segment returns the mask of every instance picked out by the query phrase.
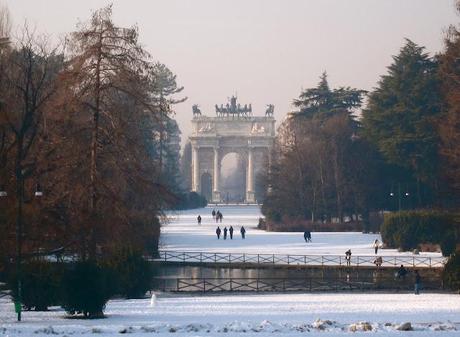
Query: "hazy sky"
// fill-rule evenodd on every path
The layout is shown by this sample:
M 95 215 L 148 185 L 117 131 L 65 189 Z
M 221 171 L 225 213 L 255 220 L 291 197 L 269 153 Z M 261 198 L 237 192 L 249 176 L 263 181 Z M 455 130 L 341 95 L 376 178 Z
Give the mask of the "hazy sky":
M 215 116 L 214 105 L 228 102 L 226 98 L 237 92 L 241 104 L 251 103 L 256 115 L 263 115 L 267 103 L 275 104 L 275 117 L 280 121 L 290 109 L 292 100 L 298 96 L 302 88 L 315 86 L 321 73 L 326 69 L 332 86 L 349 86 L 369 90 L 373 88 L 404 42 L 405 37 L 427 47 L 427 51 L 434 53 L 442 50 L 444 33 L 449 24 L 456 24 L 460 19 L 455 13 L 453 0 L 192 0 L 74 0 L 0 0 L 8 6 L 16 25 L 22 25 L 25 19 L 40 30 L 59 37 L 73 30 L 77 22 L 87 20 L 92 10 L 114 3 L 114 20 L 118 25 L 129 26 L 135 24 L 139 26 L 141 42 L 156 60 L 166 64 L 177 75 L 178 83 L 185 86 L 184 94 L 189 99 L 176 107 L 177 116 L 184 138 L 189 135 L 192 104 L 199 104 L 204 114 Z

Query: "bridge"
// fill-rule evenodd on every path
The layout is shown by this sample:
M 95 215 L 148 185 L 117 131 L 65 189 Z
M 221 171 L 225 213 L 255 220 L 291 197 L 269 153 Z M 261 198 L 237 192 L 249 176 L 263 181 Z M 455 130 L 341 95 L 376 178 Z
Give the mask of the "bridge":
M 153 260 L 168 263 L 200 264 L 205 265 L 233 265 L 240 266 L 245 265 L 258 266 L 269 265 L 278 266 L 287 265 L 302 266 L 321 267 L 325 266 L 332 267 L 338 267 L 347 266 L 347 262 L 344 255 L 300 255 L 278 254 L 260 254 L 238 253 L 199 252 L 193 251 L 160 251 L 158 257 Z M 418 255 L 403 255 L 385 256 L 379 255 L 382 259 L 381 268 L 394 268 L 403 265 L 409 268 L 443 268 L 447 258 L 442 257 Z M 375 267 L 375 263 L 376 255 L 356 255 L 351 257 L 349 266 L 354 267 Z

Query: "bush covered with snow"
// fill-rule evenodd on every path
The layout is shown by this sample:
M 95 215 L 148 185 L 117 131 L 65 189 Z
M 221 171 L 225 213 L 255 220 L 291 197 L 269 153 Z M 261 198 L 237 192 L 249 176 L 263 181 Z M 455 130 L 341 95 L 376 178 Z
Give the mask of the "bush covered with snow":
M 407 211 L 397 212 L 386 215 L 381 230 L 382 239 L 387 246 L 393 248 L 399 248 L 405 251 L 416 249 L 421 243 L 427 243 L 440 244 L 443 255 L 448 256 L 454 252 L 456 244 L 459 240 L 460 236 L 454 222 L 453 215 L 446 212 L 421 210 L 419 211 Z

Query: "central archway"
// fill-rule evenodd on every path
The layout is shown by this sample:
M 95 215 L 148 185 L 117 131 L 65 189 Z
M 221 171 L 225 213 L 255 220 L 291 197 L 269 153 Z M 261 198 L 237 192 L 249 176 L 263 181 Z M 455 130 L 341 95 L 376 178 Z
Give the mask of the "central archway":
M 236 152 L 230 152 L 222 157 L 221 162 L 220 174 L 221 180 L 221 196 L 222 202 L 229 203 L 242 203 L 245 201 L 246 193 L 246 161 L 244 157 Z

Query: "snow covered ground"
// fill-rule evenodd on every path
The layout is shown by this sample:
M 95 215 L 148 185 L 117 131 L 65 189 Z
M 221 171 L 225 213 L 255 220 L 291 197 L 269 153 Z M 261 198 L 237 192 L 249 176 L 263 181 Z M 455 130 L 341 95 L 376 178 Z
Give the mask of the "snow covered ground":
M 158 293 L 153 306 L 150 299 L 134 300 L 110 300 L 105 311 L 107 319 L 85 320 L 67 319 L 64 311 L 58 307 L 48 312 L 23 312 L 23 322 L 17 324 L 12 302 L 6 298 L 0 299 L 0 336 L 17 336 L 26 337 L 51 335 L 60 336 L 112 336 L 126 333 L 132 336 L 249 336 L 335 336 L 352 335 L 354 330 L 359 335 L 367 335 L 366 331 L 372 331 L 372 336 L 429 336 L 460 337 L 460 295 L 444 293 L 423 293 L 417 296 L 411 293 L 380 293 L 376 293 L 238 294 L 221 294 L 191 295 Z M 214 232 L 216 224 L 211 221 L 210 208 L 176 213 L 168 225 L 163 226 L 162 249 L 229 252 L 301 254 L 341 254 L 350 247 L 355 254 L 373 254 L 371 244 L 378 235 L 365 235 L 358 233 L 313 233 L 313 243 L 305 244 L 301 233 L 266 233 L 255 228 L 260 214 L 256 207 L 227 207 L 221 209 L 224 215 L 224 221 L 221 227 L 230 224 L 237 228 L 243 224 L 249 232 L 246 240 L 216 240 Z M 397 330 L 405 323 L 410 323 L 412 331 Z M 199 228 L 195 219 L 199 213 L 203 218 L 203 224 Z M 391 255 L 398 254 L 393 250 L 383 250 L 384 254 Z
M 150 305 L 150 299 L 138 300 L 113 300 L 108 303 L 106 311 L 107 319 L 89 320 L 64 319 L 64 311 L 57 309 L 47 312 L 24 312 L 22 323 L 16 323 L 12 304 L 4 299 L 0 301 L 0 335 L 29 337 L 46 335 L 67 336 L 77 335 L 112 336 L 126 333 L 132 336 L 169 336 L 178 334 L 184 336 L 302 336 L 335 336 L 349 334 L 354 330 L 372 329 L 374 336 L 434 336 L 451 337 L 460 335 L 460 299 L 459 295 L 422 293 L 418 296 L 411 294 L 363 294 L 335 293 L 333 294 L 293 294 L 186 296 L 159 294 L 154 305 Z M 410 321 L 413 331 L 409 332 L 398 331 L 397 327 Z
M 381 237 L 377 234 L 364 234 L 356 232 L 312 232 L 312 243 L 305 244 L 303 233 L 273 232 L 268 232 L 257 229 L 258 219 L 262 216 L 258 206 L 224 206 L 219 208 L 223 215 L 223 222 L 218 224 L 213 220 L 211 215 L 212 207 L 168 213 L 169 222 L 162 227 L 161 250 L 214 252 L 264 254 L 333 255 L 343 255 L 346 250 L 351 249 L 354 255 L 374 255 L 373 243 L 376 238 L 381 242 Z M 235 230 L 234 240 L 217 240 L 215 232 L 217 225 L 223 228 L 232 225 Z M 399 252 L 394 249 L 380 249 L 379 255 L 385 256 L 414 255 L 410 252 Z M 247 231 L 245 240 L 241 239 L 239 232 L 240 226 L 244 226 Z M 421 256 L 441 257 L 441 253 L 421 253 Z M 197 217 L 200 213 L 202 220 L 202 226 L 197 225 Z

